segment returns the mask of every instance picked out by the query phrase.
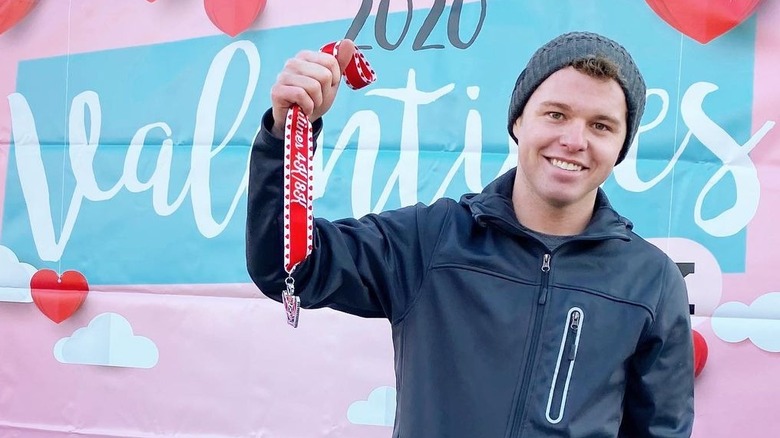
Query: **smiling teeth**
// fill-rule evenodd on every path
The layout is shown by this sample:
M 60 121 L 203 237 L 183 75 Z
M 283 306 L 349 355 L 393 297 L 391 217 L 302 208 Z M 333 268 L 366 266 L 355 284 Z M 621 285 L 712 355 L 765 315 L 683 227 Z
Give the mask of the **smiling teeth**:
M 582 166 L 575 164 L 563 161 L 556 159 L 551 159 L 551 163 L 555 166 L 562 169 L 570 171 L 578 171 L 582 170 Z

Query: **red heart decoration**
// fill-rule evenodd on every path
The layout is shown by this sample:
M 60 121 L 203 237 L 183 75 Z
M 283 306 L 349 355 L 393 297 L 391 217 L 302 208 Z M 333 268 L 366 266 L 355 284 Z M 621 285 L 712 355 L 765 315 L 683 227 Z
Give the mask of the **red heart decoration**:
M 234 37 L 249 28 L 265 7 L 267 0 L 204 0 L 204 6 L 207 14 L 212 23 L 223 32 Z
M 86 278 L 80 272 L 72 270 L 66 271 L 60 276 L 55 271 L 48 269 L 37 270 L 31 279 L 30 284 L 33 301 L 43 314 L 56 323 L 60 323 L 71 316 L 85 301 L 89 288 Z
M 697 378 L 704 368 L 706 364 L 708 356 L 708 347 L 705 339 L 697 330 L 692 330 L 693 337 L 694 355 L 694 376 Z
M 705 44 L 729 31 L 747 19 L 762 0 L 645 0 L 657 15 L 677 30 L 699 42 Z
M 0 35 L 15 25 L 25 17 L 36 4 L 37 0 L 0 0 Z

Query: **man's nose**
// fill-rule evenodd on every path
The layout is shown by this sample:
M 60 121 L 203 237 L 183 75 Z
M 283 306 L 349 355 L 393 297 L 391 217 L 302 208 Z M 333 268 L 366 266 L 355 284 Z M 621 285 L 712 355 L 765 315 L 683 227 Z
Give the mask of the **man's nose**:
M 586 129 L 587 127 L 585 122 L 580 120 L 572 120 L 564 126 L 561 134 L 560 143 L 572 151 L 580 151 L 587 148 Z

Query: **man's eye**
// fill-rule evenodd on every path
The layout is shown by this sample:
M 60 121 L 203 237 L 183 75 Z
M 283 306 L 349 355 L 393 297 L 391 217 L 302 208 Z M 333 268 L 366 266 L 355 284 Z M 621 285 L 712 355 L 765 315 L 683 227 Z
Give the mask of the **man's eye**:
M 594 128 L 600 131 L 610 131 L 611 129 L 610 127 L 602 123 L 595 123 L 594 126 Z
M 563 118 L 563 114 L 559 112 L 549 112 L 548 115 L 551 118 L 557 120 L 559 120 Z

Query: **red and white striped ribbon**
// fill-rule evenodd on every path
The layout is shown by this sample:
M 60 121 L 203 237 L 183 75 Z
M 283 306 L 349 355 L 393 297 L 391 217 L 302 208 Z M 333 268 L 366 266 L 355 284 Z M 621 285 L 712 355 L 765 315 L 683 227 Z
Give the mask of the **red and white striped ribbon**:
M 286 286 L 282 296 L 288 323 L 295 328 L 298 324 L 301 300 L 295 294 L 295 286 L 292 272 L 311 252 L 313 244 L 313 160 L 314 149 L 312 127 L 308 118 L 298 105 L 293 105 L 288 111 L 285 128 L 284 189 L 284 268 L 288 275 L 285 281 Z M 353 58 L 343 72 L 347 85 L 353 89 L 359 89 L 368 85 L 376 80 L 376 75 L 362 54 L 356 49 Z M 321 48 L 322 52 L 337 56 L 340 42 L 332 42 Z

